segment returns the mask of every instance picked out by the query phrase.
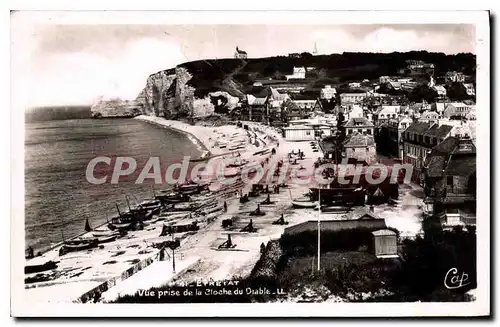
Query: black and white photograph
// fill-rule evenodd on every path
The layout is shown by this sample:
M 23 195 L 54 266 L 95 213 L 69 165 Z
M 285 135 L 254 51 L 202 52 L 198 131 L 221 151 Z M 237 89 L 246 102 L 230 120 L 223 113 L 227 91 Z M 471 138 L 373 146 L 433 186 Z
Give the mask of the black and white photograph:
M 11 13 L 12 124 L 11 311 L 13 316 L 276 316 L 486 316 L 490 314 L 490 108 L 489 15 L 488 11 L 410 12 L 235 12 L 85 12 L 17 11 Z

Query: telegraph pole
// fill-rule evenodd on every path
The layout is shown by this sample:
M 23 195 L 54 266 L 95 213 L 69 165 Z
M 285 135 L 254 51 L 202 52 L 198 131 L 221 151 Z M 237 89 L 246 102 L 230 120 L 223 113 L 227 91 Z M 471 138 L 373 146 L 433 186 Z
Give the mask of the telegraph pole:
M 320 270 L 320 225 L 321 207 L 320 192 L 321 188 L 319 186 L 318 189 L 318 227 L 317 225 L 318 231 L 318 243 L 317 248 L 318 254 L 317 267 L 318 273 Z
M 176 273 L 175 266 L 175 239 L 173 231 L 172 233 L 172 238 L 174 242 L 173 246 L 172 247 L 172 257 L 173 271 L 174 275 Z

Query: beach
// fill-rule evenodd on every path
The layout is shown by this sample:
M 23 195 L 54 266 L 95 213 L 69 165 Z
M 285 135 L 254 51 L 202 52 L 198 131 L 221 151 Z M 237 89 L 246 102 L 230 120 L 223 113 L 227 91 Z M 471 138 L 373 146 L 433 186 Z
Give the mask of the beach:
M 151 221 L 143 230 L 131 231 L 124 237 L 97 249 L 72 253 L 58 258 L 57 248 L 35 259 L 40 260 L 54 258 L 59 261 L 55 273 L 58 277 L 46 282 L 26 284 L 26 300 L 40 301 L 41 293 L 48 302 L 111 302 L 121 295 L 132 294 L 140 289 L 160 286 L 170 282 L 189 282 L 203 280 L 221 280 L 248 276 L 260 256 L 261 245 L 280 237 L 286 227 L 318 218 L 318 212 L 313 209 L 296 209 L 291 206 L 291 199 L 301 196 L 308 191 L 309 185 L 290 184 L 276 193 L 269 194 L 270 203 L 264 205 L 267 195 L 263 194 L 249 198 L 249 202 L 241 203 L 240 196 L 250 192 L 252 185 L 238 180 L 228 186 L 213 180 L 208 194 L 193 197 L 194 201 L 199 201 L 212 208 L 208 214 L 201 214 L 199 210 L 192 211 L 192 215 L 165 212 Z M 314 150 L 310 142 L 292 142 L 284 140 L 276 129 L 257 123 L 244 123 L 248 129 L 230 125 L 216 127 L 196 126 L 149 116 L 141 116 L 137 119 L 168 128 L 173 128 L 189 135 L 205 153 L 204 157 L 208 164 L 217 165 L 219 160 L 235 155 L 235 151 L 229 151 L 227 147 L 231 140 L 237 140 L 242 147 L 236 151 L 241 159 L 258 163 L 267 171 L 269 159 L 286 158 L 290 152 L 303 152 L 304 156 L 299 165 L 311 170 L 316 160 L 323 155 L 320 150 Z M 381 218 L 388 217 L 387 225 L 397 227 L 409 235 L 414 235 L 419 232 L 418 207 L 421 201 L 413 195 L 414 189 L 410 187 L 402 190 L 403 203 L 397 207 L 379 206 L 376 212 Z M 160 234 L 165 224 L 187 224 L 195 220 L 200 228 L 195 232 L 175 233 L 175 238 L 181 241 L 174 254 L 170 250 L 165 260 L 159 263 L 159 250 L 153 245 L 166 241 L 165 237 Z M 220 245 L 228 239 L 230 233 L 234 249 L 221 249 Z M 322 214 L 322 219 L 345 219 L 343 214 Z M 251 232 L 242 232 L 251 220 L 255 230 Z M 287 225 L 272 224 L 283 215 Z M 256 216 L 250 215 L 259 206 L 264 215 Z M 224 220 L 231 220 L 232 224 L 228 229 L 221 226 Z M 173 271 L 174 256 L 177 263 L 177 271 Z M 360 212 L 367 210 L 362 207 L 354 209 Z M 227 210 L 222 207 L 226 202 Z M 64 292 L 66 288 L 72 292 Z

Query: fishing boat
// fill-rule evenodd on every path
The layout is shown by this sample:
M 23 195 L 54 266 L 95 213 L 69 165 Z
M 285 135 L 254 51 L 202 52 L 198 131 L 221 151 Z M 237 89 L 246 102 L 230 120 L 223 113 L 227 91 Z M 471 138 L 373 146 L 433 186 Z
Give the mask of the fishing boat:
M 308 194 L 299 198 L 292 199 L 292 203 L 293 207 L 298 208 L 314 208 L 318 205 L 317 201 L 314 201 L 312 200 L 310 195 Z
M 157 214 L 159 214 L 162 205 L 160 200 L 146 200 L 138 204 L 133 210 L 140 211 L 151 211 L 152 215 Z
M 96 237 L 98 244 L 107 243 L 117 240 L 115 239 L 120 235 L 117 233 L 113 233 L 115 234 L 112 234 L 105 236 Z
M 188 195 L 173 191 L 163 191 L 161 192 L 154 197 L 164 203 L 178 203 L 188 201 L 191 199 Z
M 62 247 L 61 247 L 59 251 L 59 255 L 63 255 L 69 252 L 73 252 L 86 250 L 91 249 L 97 247 L 99 241 L 95 238 L 92 239 L 77 239 L 73 240 L 65 241 Z
M 184 203 L 181 203 L 175 204 L 173 209 L 179 211 L 193 211 L 199 208 L 200 206 L 198 203 L 188 202 Z
M 25 267 L 25 274 L 28 274 L 37 273 L 57 268 L 57 263 L 59 262 L 53 259 L 49 259 L 44 257 L 37 257 L 35 258 L 27 261 L 27 263 Z
M 321 208 L 321 212 L 326 213 L 330 212 L 334 213 L 337 212 L 341 213 L 343 212 L 347 212 L 351 210 L 351 208 L 343 206 L 322 206 Z M 316 207 L 315 210 L 318 210 L 318 207 Z
M 95 230 L 91 231 L 92 236 L 97 237 L 103 237 L 115 234 L 115 232 L 110 230 Z

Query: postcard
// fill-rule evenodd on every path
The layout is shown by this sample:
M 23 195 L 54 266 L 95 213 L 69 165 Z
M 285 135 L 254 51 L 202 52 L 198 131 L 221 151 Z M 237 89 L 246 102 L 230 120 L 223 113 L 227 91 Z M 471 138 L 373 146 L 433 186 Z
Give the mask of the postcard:
M 17 11 L 11 13 L 12 112 L 11 315 L 18 317 L 70 316 L 209 317 L 363 317 L 490 316 L 490 196 L 486 181 L 490 180 L 489 12 L 485 11 L 413 12 L 328 11 L 276 12 L 213 11 L 209 12 Z

